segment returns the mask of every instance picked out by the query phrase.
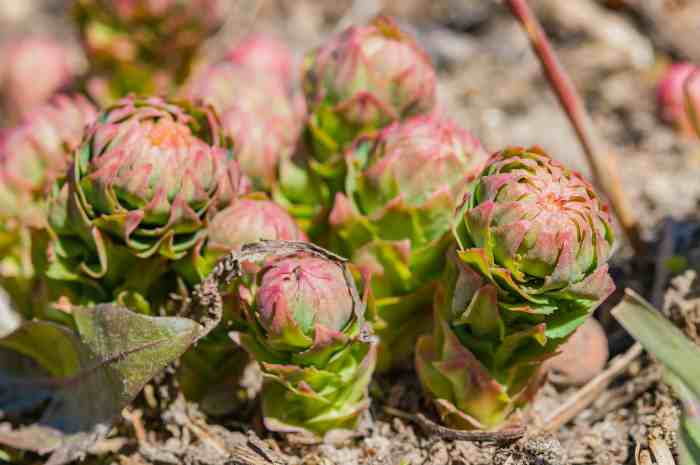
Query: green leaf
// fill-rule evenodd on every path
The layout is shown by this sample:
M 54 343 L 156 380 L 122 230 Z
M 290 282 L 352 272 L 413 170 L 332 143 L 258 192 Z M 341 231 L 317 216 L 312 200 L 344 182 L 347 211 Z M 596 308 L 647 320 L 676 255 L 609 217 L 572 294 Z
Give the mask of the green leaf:
M 645 300 L 633 291 L 627 289 L 625 299 L 613 309 L 612 313 L 622 326 L 666 367 L 694 392 L 700 397 L 700 348 L 685 336 L 682 331 L 675 326 Z
M 674 389 L 684 406 L 684 415 L 681 421 L 681 449 L 684 455 L 682 464 L 691 465 L 700 463 L 700 348 L 684 335 L 684 333 L 665 318 L 654 308 L 642 298 L 627 288 L 625 299 L 613 309 L 612 313 L 625 329 L 641 343 L 644 348 L 656 357 L 667 368 L 666 380 Z
M 139 315 L 111 303 L 90 308 L 73 308 L 73 314 L 79 334 L 65 327 L 45 321 L 26 322 L 14 332 L 0 340 L 0 410 L 10 417 L 44 408 L 41 416 L 35 424 L 0 434 L 0 444 L 41 453 L 53 453 L 47 464 L 53 465 L 63 464 L 81 457 L 86 449 L 108 433 L 113 421 L 124 407 L 130 403 L 147 382 L 188 349 L 201 332 L 201 327 L 193 321 L 182 318 L 156 318 Z
M 548 338 L 552 338 L 557 339 L 566 337 L 574 332 L 578 327 L 582 325 L 589 316 L 589 309 L 584 307 L 574 308 L 562 308 L 546 321 L 546 327 L 545 336 Z

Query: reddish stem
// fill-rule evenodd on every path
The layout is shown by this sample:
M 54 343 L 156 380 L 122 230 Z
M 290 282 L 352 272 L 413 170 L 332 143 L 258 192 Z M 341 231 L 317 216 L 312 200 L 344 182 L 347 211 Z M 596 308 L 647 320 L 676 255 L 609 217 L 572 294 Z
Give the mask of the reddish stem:
M 692 85 L 700 76 L 700 69 L 696 68 L 685 78 L 683 85 L 685 111 L 688 116 L 689 125 L 691 134 L 700 139 L 700 117 L 692 92 Z
M 602 190 L 610 202 L 613 212 L 618 219 L 624 232 L 637 253 L 642 253 L 644 246 L 641 240 L 637 220 L 630 208 L 615 166 L 614 159 L 596 134 L 595 128 L 581 98 L 568 75 L 556 56 L 542 27 L 525 0 L 506 0 L 506 3 L 515 17 L 520 21 L 529 38 L 532 47 L 540 61 L 546 76 L 569 120 L 582 146 L 593 175 L 594 181 Z

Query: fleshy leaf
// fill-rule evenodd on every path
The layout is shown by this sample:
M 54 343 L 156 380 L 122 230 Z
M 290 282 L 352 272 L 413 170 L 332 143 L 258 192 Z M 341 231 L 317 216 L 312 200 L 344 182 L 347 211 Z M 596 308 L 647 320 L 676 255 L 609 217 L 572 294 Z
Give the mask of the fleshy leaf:
M 236 298 L 243 312 L 248 331 L 236 335 L 242 345 L 260 364 L 265 382 L 261 396 L 265 426 L 274 431 L 303 431 L 322 436 L 338 430 L 350 431 L 357 425 L 359 415 L 369 404 L 368 387 L 376 362 L 376 343 L 370 327 L 364 322 L 367 298 L 361 299 L 352 273 L 345 260 L 311 243 L 288 241 L 262 241 L 243 245 L 240 251 L 234 251 L 219 262 L 213 271 L 193 293 L 195 305 L 212 318 L 204 327 L 215 326 L 221 318 L 223 305 L 219 287 L 239 286 Z M 286 329 L 309 340 L 303 344 L 279 344 Z M 246 264 L 256 264 L 260 267 L 250 267 Z
M 437 281 L 435 297 L 435 327 L 447 329 L 434 332 L 433 341 L 422 340 L 418 347 L 417 367 L 423 388 L 434 397 L 441 412 L 460 420 L 454 426 L 462 428 L 500 427 L 511 414 L 527 404 L 541 385 L 540 367 L 615 288 L 606 264 L 612 249 L 611 218 L 607 207 L 586 180 L 537 148 L 512 147 L 493 154 L 464 195 L 462 205 L 456 209 L 457 221 L 453 228 L 454 241 L 442 279 Z M 453 378 L 462 382 L 448 386 L 426 362 L 430 355 L 438 359 L 430 365 L 461 369 L 468 354 L 483 367 L 484 377 L 501 387 L 503 394 L 500 405 L 487 396 L 486 382 L 470 391 L 462 379 L 474 379 L 473 375 L 452 374 Z M 454 331 L 457 342 L 449 341 L 448 331 Z M 479 395 L 489 400 L 477 406 Z M 467 399 L 463 402 L 451 402 L 461 397 Z M 439 350 L 449 346 L 451 351 Z
M 343 154 L 347 170 L 343 193 L 335 196 L 335 204 L 330 216 L 329 247 L 335 252 L 350 257 L 353 263 L 372 274 L 372 290 L 377 299 L 380 320 L 392 323 L 374 329 L 380 331 L 379 370 L 385 370 L 411 355 L 420 331 L 416 323 L 429 316 L 423 295 L 425 287 L 434 286 L 444 267 L 445 253 L 450 245 L 456 210 L 471 181 L 481 172 L 488 155 L 477 139 L 438 112 L 403 119 L 357 138 Z M 430 329 L 426 324 L 422 332 Z
M 0 443 L 41 453 L 54 453 L 47 463 L 54 465 L 63 464 L 81 457 L 90 446 L 109 431 L 112 422 L 148 381 L 184 352 L 200 333 L 201 327 L 193 321 L 182 318 L 152 318 L 133 313 L 125 308 L 109 304 L 89 308 L 74 308 L 73 313 L 79 333 L 49 322 L 39 321 L 26 322 L 17 330 L 0 340 L 0 410 L 10 417 L 32 411 L 46 403 L 42 416 L 35 424 L 0 434 Z

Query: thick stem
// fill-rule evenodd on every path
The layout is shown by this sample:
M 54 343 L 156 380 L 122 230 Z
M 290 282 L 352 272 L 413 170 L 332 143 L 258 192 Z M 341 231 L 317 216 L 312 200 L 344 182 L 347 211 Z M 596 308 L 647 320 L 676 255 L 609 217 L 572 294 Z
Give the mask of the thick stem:
M 568 75 L 557 58 L 542 27 L 525 0 L 506 0 L 506 3 L 515 17 L 520 21 L 529 38 L 532 47 L 540 61 L 546 76 L 569 120 L 583 148 L 595 182 L 603 191 L 610 203 L 613 211 L 631 244 L 637 253 L 642 253 L 644 245 L 641 239 L 637 220 L 630 207 L 622 188 L 613 157 L 597 135 L 595 128 L 581 98 Z

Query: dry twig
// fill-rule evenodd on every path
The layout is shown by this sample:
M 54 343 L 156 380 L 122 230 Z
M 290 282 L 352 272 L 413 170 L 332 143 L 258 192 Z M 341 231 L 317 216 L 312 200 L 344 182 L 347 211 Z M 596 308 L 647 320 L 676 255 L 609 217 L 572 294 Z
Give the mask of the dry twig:
M 642 354 L 643 348 L 639 343 L 635 343 L 628 351 L 612 360 L 608 368 L 597 376 L 577 392 L 563 404 L 550 416 L 546 419 L 544 429 L 547 433 L 556 431 L 575 417 L 592 403 L 607 387 L 615 378 L 626 370 L 630 364 Z
M 144 444 L 148 442 L 145 428 L 142 421 L 142 411 L 139 409 L 131 410 L 129 408 L 122 410 L 122 417 L 130 423 L 134 429 L 134 433 L 139 444 L 140 445 Z
M 592 423 L 603 419 L 608 413 L 616 411 L 634 401 L 660 381 L 661 377 L 661 371 L 653 367 L 644 376 L 636 377 L 632 383 L 628 383 L 615 389 L 606 392 L 607 396 L 603 396 L 596 401 L 596 408 L 595 412 L 590 419 Z
M 565 70 L 558 60 L 539 22 L 525 0 L 506 0 L 506 3 L 515 17 L 519 20 L 527 34 L 533 49 L 540 61 L 547 78 L 576 133 L 583 148 L 595 182 L 604 192 L 629 241 L 637 253 L 643 253 L 644 247 L 640 234 L 637 219 L 630 208 L 614 164 L 614 159 L 597 134 L 594 126 L 582 100 Z
M 433 436 L 437 436 L 445 440 L 456 440 L 482 442 L 505 443 L 511 442 L 519 439 L 524 436 L 526 431 L 525 427 L 520 426 L 493 432 L 487 431 L 470 431 L 456 430 L 439 425 L 420 413 L 413 414 L 396 409 L 391 407 L 385 406 L 383 410 L 390 415 L 411 421 L 419 425 L 425 433 Z

